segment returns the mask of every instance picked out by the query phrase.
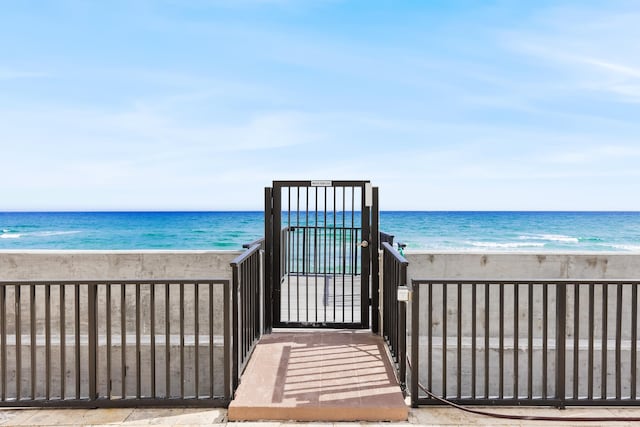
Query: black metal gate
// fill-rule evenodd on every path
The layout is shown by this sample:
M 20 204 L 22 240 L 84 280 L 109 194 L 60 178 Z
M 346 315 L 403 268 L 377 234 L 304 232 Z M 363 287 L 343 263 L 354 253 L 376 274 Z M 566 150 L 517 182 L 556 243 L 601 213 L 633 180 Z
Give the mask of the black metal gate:
M 374 192 L 369 181 L 273 181 L 273 188 L 267 188 L 265 195 L 265 296 L 265 318 L 267 327 L 295 327 L 368 328 L 370 324 L 371 266 L 371 248 L 377 248 L 377 218 L 373 222 L 376 231 L 372 229 L 372 211 L 377 213 L 377 208 L 374 204 Z

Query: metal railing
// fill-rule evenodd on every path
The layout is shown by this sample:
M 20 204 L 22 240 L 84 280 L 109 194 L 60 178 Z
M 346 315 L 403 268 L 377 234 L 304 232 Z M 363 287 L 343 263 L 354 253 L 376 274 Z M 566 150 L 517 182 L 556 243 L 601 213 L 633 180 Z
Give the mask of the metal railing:
M 401 255 L 387 242 L 382 242 L 383 254 L 383 299 L 383 317 L 383 334 L 395 363 L 400 384 L 403 389 L 405 388 L 406 368 L 406 306 L 404 302 L 398 301 L 397 296 L 398 286 L 406 286 L 407 282 L 407 271 L 408 261 Z
M 94 281 L 0 281 L 0 406 L 35 406 L 112 407 L 153 405 L 224 406 L 230 401 L 230 281 L 212 280 Z
M 260 253 L 261 243 L 256 243 L 231 262 L 233 295 L 234 300 L 232 318 L 234 339 L 232 362 L 232 385 L 234 392 L 238 385 L 240 377 L 257 342 L 262 335 L 261 322 L 261 303 L 260 296 L 261 280 Z
M 589 281 L 585 280 L 420 280 L 412 280 L 411 337 L 411 392 L 413 405 L 440 403 L 425 394 L 419 394 L 418 381 L 435 395 L 460 404 L 541 405 L 638 405 L 638 288 L 640 281 L 630 280 Z
M 259 250 L 264 250 L 265 239 L 266 238 L 262 237 L 248 243 L 243 244 L 242 247 L 244 249 L 249 249 L 253 246 L 255 245 L 259 245 L 260 246 Z
M 380 231 L 379 234 L 379 242 L 381 251 L 383 249 L 382 244 L 386 242 L 393 246 L 395 236 L 391 234 L 390 234 Z
M 281 234 L 282 249 L 281 254 L 282 274 L 307 275 L 321 275 L 328 274 L 357 275 L 361 273 L 361 249 L 362 231 L 360 227 L 343 227 L 334 225 L 323 226 L 291 226 L 283 228 Z

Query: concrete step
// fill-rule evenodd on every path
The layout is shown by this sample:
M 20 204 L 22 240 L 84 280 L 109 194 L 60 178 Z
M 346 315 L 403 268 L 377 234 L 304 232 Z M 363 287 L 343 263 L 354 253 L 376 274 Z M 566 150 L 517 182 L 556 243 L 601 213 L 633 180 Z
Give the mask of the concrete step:
M 408 409 L 394 375 L 393 368 L 385 350 L 383 339 L 366 331 L 336 330 L 302 330 L 294 332 L 276 332 L 264 336 L 257 345 L 244 373 L 234 399 L 229 406 L 228 417 L 230 421 L 284 420 L 311 421 L 407 421 Z

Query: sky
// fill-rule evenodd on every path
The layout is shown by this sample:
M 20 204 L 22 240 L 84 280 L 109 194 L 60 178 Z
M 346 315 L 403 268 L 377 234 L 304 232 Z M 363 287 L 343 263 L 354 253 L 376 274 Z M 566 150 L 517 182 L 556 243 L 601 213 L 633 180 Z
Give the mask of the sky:
M 262 210 L 264 187 L 278 179 L 367 179 L 380 188 L 381 210 L 640 210 L 640 1 L 342 1 L 320 0 L 30 1 L 6 0 L 0 8 L 0 211 L 21 210 Z

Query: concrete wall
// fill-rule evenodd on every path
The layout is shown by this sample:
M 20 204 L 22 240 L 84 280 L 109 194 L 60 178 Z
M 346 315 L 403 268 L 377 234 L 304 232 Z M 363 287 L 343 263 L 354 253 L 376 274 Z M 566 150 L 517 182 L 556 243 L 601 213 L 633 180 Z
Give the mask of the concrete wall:
M 570 254 L 548 253 L 541 254 L 527 253 L 518 254 L 498 253 L 444 253 L 422 252 L 407 252 L 405 256 L 409 263 L 408 274 L 409 280 L 413 278 L 430 278 L 521 279 L 609 279 L 640 279 L 640 254 Z
M 0 280 L 55 280 L 156 279 L 211 279 L 215 278 L 231 279 L 230 263 L 241 251 L 54 251 L 0 251 Z

